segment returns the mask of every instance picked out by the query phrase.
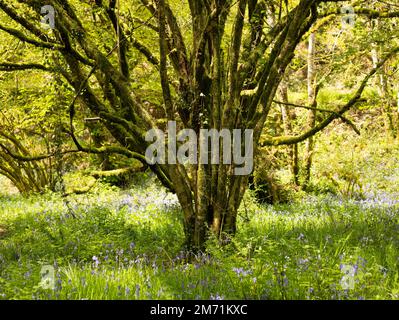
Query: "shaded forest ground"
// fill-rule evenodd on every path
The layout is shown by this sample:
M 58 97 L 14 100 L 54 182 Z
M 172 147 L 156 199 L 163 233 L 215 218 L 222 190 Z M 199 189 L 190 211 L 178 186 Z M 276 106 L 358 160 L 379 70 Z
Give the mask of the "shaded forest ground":
M 9 194 L 11 190 L 3 184 L 0 200 L 0 299 L 399 299 L 399 171 L 397 143 L 369 133 L 361 138 L 331 130 L 328 142 L 321 139 L 318 143 L 315 161 L 313 194 L 292 194 L 290 203 L 271 206 L 258 205 L 251 193 L 247 193 L 239 214 L 239 232 L 231 244 L 221 247 L 214 241 L 210 241 L 207 251 L 190 263 L 181 251 L 183 236 L 179 206 L 174 196 L 167 193 L 150 179 L 127 190 L 122 190 L 98 183 L 89 194 L 69 197 L 67 201 L 54 194 L 24 198 L 16 194 Z M 40 287 L 40 270 L 43 265 L 55 266 L 55 290 L 45 290 Z M 351 272 L 353 288 L 345 289 L 345 269 Z M 283 184 L 289 173 L 283 170 L 277 174 Z

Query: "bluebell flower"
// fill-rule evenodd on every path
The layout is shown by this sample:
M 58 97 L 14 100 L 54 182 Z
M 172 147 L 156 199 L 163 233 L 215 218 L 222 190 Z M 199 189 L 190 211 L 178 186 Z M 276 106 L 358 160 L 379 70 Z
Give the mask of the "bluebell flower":
M 238 275 L 241 275 L 243 272 L 244 271 L 243 268 L 235 268 L 235 266 L 232 270 Z
M 237 276 L 241 277 L 245 277 L 253 273 L 252 272 L 251 270 L 245 270 L 242 268 L 234 268 L 232 269 L 237 275 Z
M 98 267 L 98 266 L 100 263 L 99 258 L 97 256 L 93 256 L 92 259 L 94 262 L 94 266 L 97 267 Z
M 298 241 L 302 241 L 305 240 L 305 235 L 301 233 L 298 237 L 297 239 Z
M 367 262 L 367 260 L 361 257 L 359 257 L 358 260 L 358 262 L 361 266 L 362 267 L 364 268 L 366 266 Z
M 224 300 L 224 297 L 219 295 L 220 294 L 215 294 L 217 295 L 211 295 L 210 300 Z
M 284 287 L 288 287 L 289 282 L 285 272 L 283 270 L 281 273 L 282 278 L 281 285 Z
M 140 294 L 140 285 L 136 284 L 135 289 L 135 295 L 137 299 L 139 298 Z
M 298 266 L 304 271 L 306 271 L 308 269 L 309 265 L 309 259 L 307 258 L 303 259 L 299 259 L 298 262 Z

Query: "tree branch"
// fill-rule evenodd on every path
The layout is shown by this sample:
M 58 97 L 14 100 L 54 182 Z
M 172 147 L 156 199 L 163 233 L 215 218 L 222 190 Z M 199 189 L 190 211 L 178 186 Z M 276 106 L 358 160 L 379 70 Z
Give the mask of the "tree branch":
M 32 162 L 39 161 L 51 158 L 57 155 L 56 154 L 56 153 L 45 155 L 31 156 L 27 156 L 19 154 L 14 153 L 6 146 L 2 143 L 0 143 L 0 147 L 10 156 L 15 159 L 22 162 Z M 82 151 L 76 150 L 69 150 L 61 152 L 61 155 L 64 155 L 74 153 L 78 153 Z
M 40 41 L 34 39 L 27 36 L 22 32 L 16 29 L 10 28 L 0 24 L 0 30 L 2 30 L 22 41 L 33 45 L 36 47 L 54 50 L 55 49 L 61 51 L 67 51 L 71 53 L 74 56 L 81 62 L 87 65 L 93 66 L 93 62 L 84 57 L 78 52 L 75 49 L 71 48 L 69 49 L 71 50 L 67 50 L 67 48 L 57 43 Z
M 378 70 L 392 57 L 399 52 L 399 47 L 396 47 L 374 68 L 370 72 L 364 79 L 356 92 L 349 102 L 343 106 L 340 110 L 335 113 L 331 115 L 326 119 L 310 130 L 299 136 L 288 136 L 274 137 L 266 140 L 261 144 L 264 146 L 270 146 L 289 145 L 296 144 L 302 142 L 326 128 L 332 122 L 337 119 L 349 110 L 355 105 L 359 102 L 363 92 L 367 85 L 371 77 L 375 75 Z
M 0 24 L 0 29 L 17 38 L 24 42 L 31 44 L 37 47 L 40 47 L 50 49 L 62 49 L 63 47 L 59 44 L 52 42 L 39 41 L 29 37 L 19 30 L 11 28 L 5 26 Z
M 274 103 L 287 106 L 289 107 L 306 109 L 307 110 L 311 110 L 328 113 L 335 114 L 345 123 L 349 125 L 358 135 L 361 135 L 360 131 L 352 121 L 342 115 L 341 115 L 335 111 L 321 108 L 319 108 L 308 106 L 299 105 L 291 103 L 287 103 L 279 101 L 273 100 Z M 357 101 L 360 102 L 364 100 L 362 100 Z
M 0 62 L 0 71 L 14 71 L 29 70 L 33 69 L 51 72 L 55 70 L 54 68 L 47 67 L 43 65 L 34 63 L 16 64 L 14 63 Z
M 129 76 L 129 65 L 127 55 L 127 46 L 125 33 L 120 24 L 119 17 L 119 4 L 118 4 L 116 0 L 109 0 L 109 6 L 106 11 L 109 17 L 114 28 L 116 34 L 118 45 L 118 56 L 121 74 L 122 73 L 128 80 Z
M 399 11 L 387 12 L 383 12 L 366 8 L 359 7 L 355 7 L 354 10 L 355 14 L 362 15 L 366 16 L 372 19 L 381 18 L 381 19 L 394 18 L 398 18 L 399 16 Z M 320 17 L 327 17 L 331 15 L 342 15 L 341 9 L 339 6 L 337 9 L 323 13 L 320 14 Z
M 42 32 L 35 24 L 26 19 L 21 15 L 20 15 L 12 8 L 5 3 L 5 1 L 1 0 L 0 1 L 0 9 L 6 13 L 9 17 L 22 26 L 28 31 L 37 37 L 38 37 L 41 41 L 46 42 L 54 44 L 52 45 L 57 44 L 53 41 L 49 40 L 47 35 Z
M 169 84 L 167 66 L 167 43 L 166 39 L 167 35 L 166 30 L 165 5 L 165 0 L 159 0 L 158 8 L 159 20 L 159 26 L 160 32 L 159 31 L 160 54 L 160 74 L 163 96 L 165 107 L 166 114 L 169 120 L 174 120 L 174 110 L 172 98 L 170 89 Z
M 134 38 L 132 38 L 132 43 L 133 47 L 137 49 L 138 51 L 144 55 L 149 62 L 158 67 L 159 66 L 159 62 L 158 60 L 152 53 L 149 49 L 136 39 Z

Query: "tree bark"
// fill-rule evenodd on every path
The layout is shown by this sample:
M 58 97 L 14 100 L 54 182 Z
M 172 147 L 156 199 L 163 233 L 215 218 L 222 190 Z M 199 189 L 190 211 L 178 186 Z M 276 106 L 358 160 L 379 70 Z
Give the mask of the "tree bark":
M 317 107 L 316 86 L 315 82 L 316 76 L 315 56 L 316 34 L 311 32 L 309 39 L 308 52 L 308 74 L 307 78 L 308 96 L 308 104 L 315 108 Z M 311 170 L 313 158 L 314 148 L 314 138 L 312 135 L 306 142 L 305 150 L 304 173 L 304 181 L 303 185 L 304 189 L 308 189 L 311 177 Z M 316 110 L 309 110 L 308 115 L 308 128 L 313 128 L 316 123 Z
M 395 123 L 394 117 L 394 112 L 395 104 L 393 100 L 389 91 L 388 79 L 386 73 L 385 68 L 381 68 L 378 75 L 377 81 L 376 81 L 384 115 L 385 128 L 387 135 L 395 139 L 397 135 L 397 129 Z M 376 67 L 380 61 L 379 56 L 378 49 L 378 45 L 374 43 L 372 46 L 371 55 L 374 67 Z
M 290 162 L 290 168 L 293 179 L 294 184 L 298 186 L 300 185 L 299 176 L 299 159 L 298 144 L 292 144 L 294 145 L 288 146 L 288 150 Z M 293 133 L 292 123 L 294 118 L 292 110 L 286 105 L 282 105 L 281 107 L 283 123 L 284 127 L 285 135 L 292 135 Z M 280 88 L 281 97 L 283 103 L 289 103 L 288 92 L 288 87 L 285 81 L 283 81 Z

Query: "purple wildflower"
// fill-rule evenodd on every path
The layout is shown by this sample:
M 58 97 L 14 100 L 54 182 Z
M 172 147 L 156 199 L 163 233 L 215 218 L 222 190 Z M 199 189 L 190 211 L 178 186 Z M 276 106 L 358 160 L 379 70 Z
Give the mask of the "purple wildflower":
M 97 268 L 99 266 L 100 262 L 98 257 L 97 256 L 93 256 L 92 259 L 94 262 L 94 266 Z
M 298 241 L 302 241 L 305 240 L 305 235 L 301 233 L 298 237 L 297 239 Z
M 253 273 L 252 272 L 251 270 L 245 270 L 242 268 L 234 268 L 232 269 L 237 275 L 237 276 L 241 277 L 245 277 Z
M 137 300 L 139 298 L 140 294 L 140 285 L 137 284 L 135 288 L 135 293 Z

